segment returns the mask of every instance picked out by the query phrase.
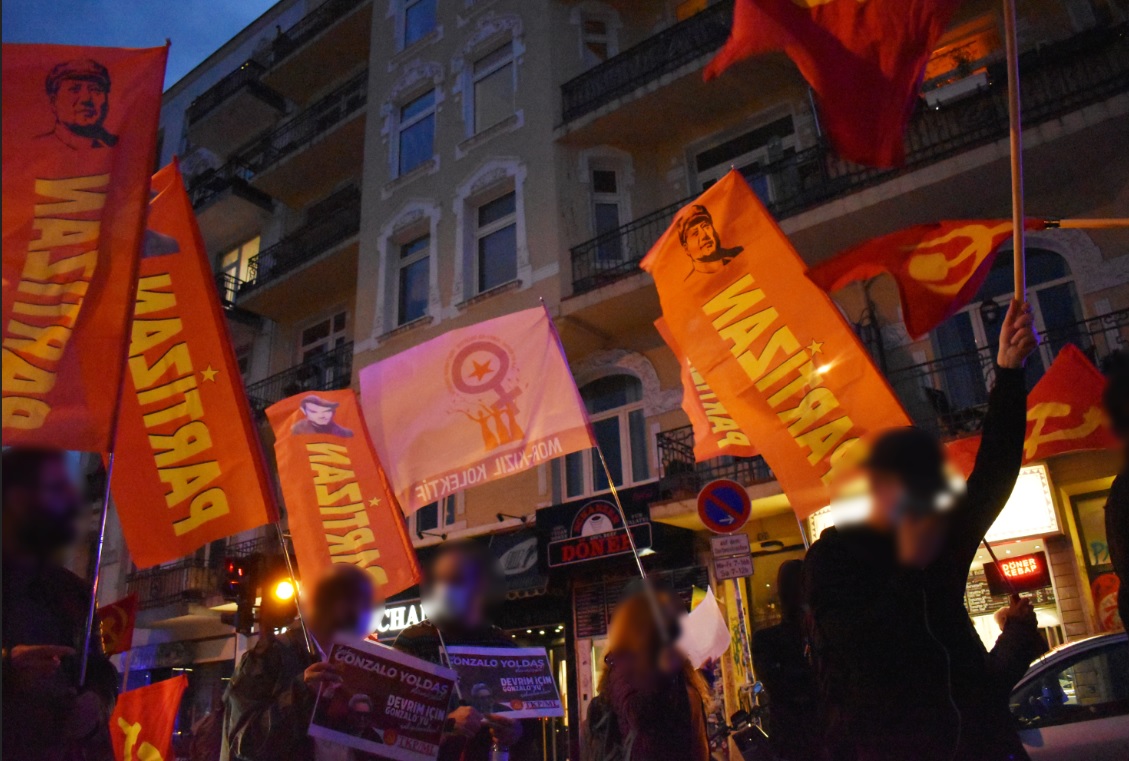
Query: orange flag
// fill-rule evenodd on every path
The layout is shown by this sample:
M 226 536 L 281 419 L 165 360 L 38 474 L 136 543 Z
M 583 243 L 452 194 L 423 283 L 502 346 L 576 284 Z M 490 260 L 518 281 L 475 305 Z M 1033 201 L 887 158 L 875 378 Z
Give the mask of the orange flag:
M 119 695 L 109 723 L 115 758 L 121 761 L 153 761 L 172 760 L 172 737 L 182 696 L 188 684 L 188 676 L 182 675 L 126 692 Z
M 828 297 L 805 277 L 805 265 L 743 178 L 734 170 L 683 209 L 641 263 L 655 278 L 664 317 L 671 334 L 742 430 L 750 435 L 771 468 L 801 519 L 830 503 L 830 482 L 862 453 L 857 445 L 864 435 L 890 426 L 909 425 L 909 418 L 845 320 Z
M 312 579 L 318 570 L 332 563 L 353 563 L 370 573 L 386 598 L 419 582 L 422 575 L 406 529 L 404 518 L 371 443 L 352 389 L 297 394 L 268 407 L 267 414 L 276 437 L 275 450 L 279 477 L 300 572 Z
M 1051 366 L 1028 395 L 1027 424 L 1023 462 L 1028 463 L 1071 451 L 1105 449 L 1117 446 L 1117 442 L 1103 413 L 1102 398 L 1106 383 L 1105 377 L 1074 344 L 1067 344 L 1059 352 Z M 978 435 L 951 441 L 947 447 L 949 458 L 966 476 L 971 473 L 982 438 Z
M 926 62 L 960 0 L 737 0 L 730 38 L 704 71 L 704 78 L 711 79 L 741 59 L 774 50 L 785 50 L 816 93 L 822 122 L 836 151 L 847 160 L 878 166 L 901 165 L 905 160 L 904 132 L 918 94 Z
M 150 204 L 121 409 L 116 463 L 111 486 L 126 542 L 136 565 L 143 568 L 179 558 L 208 543 L 275 520 L 278 514 L 262 453 L 206 253 L 178 167 L 175 162 L 153 176 L 154 197 Z
M 137 594 L 133 593 L 122 599 L 97 609 L 97 614 L 99 622 L 104 651 L 107 656 L 125 652 L 131 649 L 136 617 L 138 599 Z
M 679 349 L 663 318 L 659 318 L 654 325 L 680 363 L 683 394 L 681 406 L 691 421 L 694 435 L 694 450 L 695 462 L 701 462 L 720 456 L 751 457 L 757 454 L 747 435 L 740 430 L 731 416 L 701 375 Z
M 4 444 L 104 451 L 110 449 L 128 338 L 129 322 L 165 70 L 166 48 L 128 49 L 4 44 L 2 58 L 3 334 L 2 427 Z
M 960 220 L 919 225 L 873 239 L 839 253 L 809 270 L 808 277 L 826 291 L 833 292 L 852 282 L 887 273 L 894 278 L 898 288 L 906 327 L 912 337 L 919 338 L 969 303 L 979 290 L 991 269 L 999 247 L 1013 236 L 1011 220 Z M 1043 229 L 1046 224 L 1042 220 L 1028 219 L 1024 227 L 1029 230 Z
M 390 475 L 399 502 L 410 512 L 467 488 L 517 473 L 561 456 L 594 446 L 587 416 L 547 309 L 537 307 L 459 328 L 360 370 L 361 400 L 376 448 Z

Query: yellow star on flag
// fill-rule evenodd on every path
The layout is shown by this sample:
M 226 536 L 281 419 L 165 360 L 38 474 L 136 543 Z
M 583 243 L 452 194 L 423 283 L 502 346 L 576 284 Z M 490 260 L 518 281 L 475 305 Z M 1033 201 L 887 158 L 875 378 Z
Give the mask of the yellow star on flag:
M 380 505 L 381 501 L 381 499 L 377 498 L 373 498 L 368 501 L 369 505 L 375 507 Z
M 814 340 L 808 345 L 807 349 L 814 358 L 814 354 L 822 353 L 823 342 L 819 342 Z
M 212 368 L 210 364 L 200 373 L 205 381 L 211 382 L 215 382 L 215 378 L 218 373 L 218 370 Z

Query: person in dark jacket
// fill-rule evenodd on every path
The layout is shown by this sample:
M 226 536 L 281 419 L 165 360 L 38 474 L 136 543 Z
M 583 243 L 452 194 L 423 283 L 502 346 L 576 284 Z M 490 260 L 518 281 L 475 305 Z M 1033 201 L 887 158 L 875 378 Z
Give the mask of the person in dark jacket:
M 399 634 L 393 645 L 397 650 L 442 666 L 449 666 L 444 650 L 448 646 L 513 647 L 513 641 L 487 619 L 487 609 L 499 581 L 495 559 L 484 546 L 471 541 L 443 543 L 427 569 L 425 584 L 426 609 L 430 619 L 408 628 Z M 515 721 L 497 713 L 484 714 L 470 704 L 473 698 L 471 685 L 463 696 L 453 695 L 445 732 L 440 744 L 439 761 L 486 761 L 495 742 L 509 750 L 511 761 L 529 761 L 540 756 L 536 748 L 535 734 L 539 731 L 536 720 Z
M 1129 352 L 1119 351 L 1107 360 L 1108 385 L 1104 394 L 1104 402 L 1113 432 L 1125 446 L 1125 457 L 1121 472 L 1114 480 L 1105 508 L 1107 542 L 1111 561 L 1120 583 L 1118 594 L 1118 610 L 1123 627 L 1129 630 Z
M 307 735 L 319 690 L 333 690 L 341 681 L 341 674 L 325 658 L 333 638 L 340 635 L 361 638 L 368 633 L 372 614 L 377 604 L 377 594 L 371 576 L 352 564 L 335 564 L 329 567 L 313 588 L 306 614 L 306 623 L 317 653 L 311 653 L 300 627 L 296 626 L 279 636 L 263 635 L 251 650 L 244 655 L 225 694 L 223 761 L 321 761 L 325 759 L 368 759 L 369 755 Z
M 983 536 L 1004 507 L 1018 475 L 1026 426 L 1025 358 L 1038 346 L 1028 306 L 1012 303 L 1001 329 L 995 384 L 990 395 L 979 452 L 964 493 L 943 513 L 936 508 L 948 494 L 943 448 L 934 436 L 915 428 L 891 429 L 876 440 L 866 463 L 874 509 L 867 524 L 826 530 L 805 558 L 805 598 L 812 616 L 814 653 L 829 756 L 834 759 L 959 759 L 963 760 L 1025 758 L 1007 711 L 1006 697 L 1021 662 L 1037 649 L 1021 604 L 1016 602 L 1015 626 L 1006 627 L 991 655 L 986 652 L 962 604 L 969 568 Z
M 758 679 L 764 684 L 768 702 L 768 732 L 771 746 L 782 761 L 816 761 L 820 754 L 819 732 L 816 728 L 816 710 L 817 698 L 813 671 L 806 658 L 802 590 L 802 560 L 789 560 L 780 565 L 777 576 L 777 590 L 782 616 L 781 623 L 755 632 L 752 641 L 753 666 Z
M 13 448 L 3 452 L 2 475 L 3 543 L 3 758 L 42 761 L 102 760 L 112 758 L 108 722 L 117 694 L 118 673 L 104 655 L 97 629 L 89 638 L 86 684 L 79 685 L 80 659 L 90 601 L 90 585 L 55 562 L 56 554 L 74 542 L 83 508 L 80 495 L 68 472 L 62 451 Z
M 659 592 L 654 605 L 646 589 L 630 594 L 617 606 L 609 626 L 607 653 L 596 696 L 588 707 L 586 739 L 581 761 L 708 761 L 710 757 L 706 712 L 710 698 L 705 681 L 689 661 L 671 643 L 677 641 L 678 601 L 671 595 Z M 669 635 L 664 639 L 656 619 L 656 607 Z

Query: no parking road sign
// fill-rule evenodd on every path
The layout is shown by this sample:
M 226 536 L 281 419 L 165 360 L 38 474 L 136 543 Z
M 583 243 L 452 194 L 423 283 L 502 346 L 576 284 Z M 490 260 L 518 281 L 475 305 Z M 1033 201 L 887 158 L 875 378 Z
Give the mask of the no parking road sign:
M 728 479 L 718 479 L 707 484 L 698 495 L 698 514 L 704 525 L 714 533 L 725 534 L 737 532 L 745 526 L 751 515 L 751 501 L 743 486 L 739 483 Z

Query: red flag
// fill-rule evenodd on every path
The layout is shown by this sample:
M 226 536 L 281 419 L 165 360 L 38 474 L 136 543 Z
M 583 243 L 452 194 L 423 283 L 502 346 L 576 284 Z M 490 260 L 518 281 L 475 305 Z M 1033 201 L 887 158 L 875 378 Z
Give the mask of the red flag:
M 276 438 L 275 449 L 279 481 L 288 512 L 288 519 L 301 574 L 309 579 L 330 563 L 351 563 L 369 572 L 386 598 L 419 582 L 422 575 L 401 512 L 372 444 L 352 389 L 296 394 L 269 407 L 266 411 Z
M 138 599 L 137 594 L 133 593 L 122 599 L 97 609 L 104 652 L 107 656 L 125 652 L 131 649 L 133 634 L 135 626 Z
M 979 290 L 991 269 L 999 247 L 1012 237 L 1011 220 L 960 220 L 918 225 L 870 240 L 839 253 L 809 270 L 808 277 L 827 292 L 835 291 L 852 282 L 887 273 L 897 282 L 906 327 L 912 337 L 919 338 L 969 303 Z M 1028 219 L 1024 227 L 1029 230 L 1043 229 L 1046 224 L 1042 220 Z
M 749 437 L 741 430 L 702 376 L 678 347 L 663 318 L 659 318 L 654 325 L 680 363 L 683 392 L 681 406 L 691 421 L 694 437 L 694 462 L 703 462 L 718 456 L 751 457 L 757 454 L 755 447 L 751 445 Z
M 110 447 L 128 339 L 128 329 L 156 135 L 167 48 L 133 49 L 3 44 L 3 126 L 3 344 L 3 443 L 106 452 Z
M 178 676 L 120 694 L 109 722 L 115 758 L 140 761 L 157 761 L 161 759 L 172 759 L 172 737 L 182 695 L 188 685 L 188 677 L 183 674 Z
M 1050 368 L 1028 395 L 1027 430 L 1024 445 L 1024 464 L 1071 451 L 1113 448 L 1117 443 L 1102 411 L 1102 396 L 1106 383 L 1105 377 L 1074 344 L 1067 344 L 1059 353 Z M 950 442 L 947 447 L 950 460 L 966 475 L 971 472 L 982 437 L 978 435 Z
M 905 157 L 903 135 L 918 92 L 925 64 L 960 0 L 737 0 L 730 39 L 705 69 L 705 80 L 713 79 L 740 59 L 775 50 L 785 50 L 818 96 L 823 125 L 837 152 L 849 161 L 883 167 L 903 164 Z
M 126 541 L 136 566 L 144 568 L 181 557 L 210 542 L 268 523 L 278 517 L 273 493 L 213 276 L 178 166 L 174 163 L 155 174 L 138 283 L 126 378 L 119 419 L 118 464 L 113 473 L 112 489 Z

